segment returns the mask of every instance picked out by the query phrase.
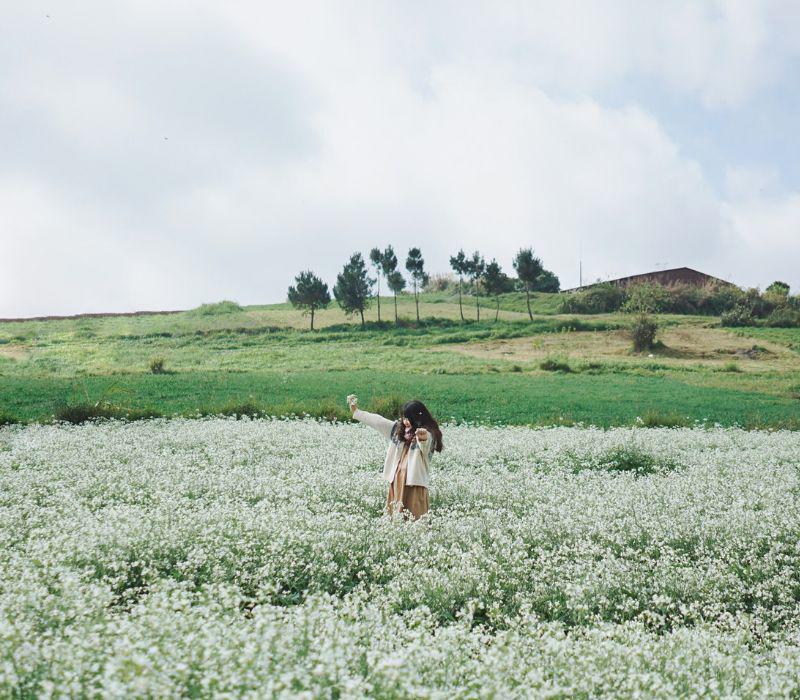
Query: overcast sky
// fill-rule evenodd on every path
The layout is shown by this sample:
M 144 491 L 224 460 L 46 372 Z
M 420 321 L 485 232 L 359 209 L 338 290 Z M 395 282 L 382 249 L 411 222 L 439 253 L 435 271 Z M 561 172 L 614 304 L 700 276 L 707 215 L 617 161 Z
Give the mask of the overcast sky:
M 447 272 L 449 254 L 477 249 L 510 272 L 514 251 L 531 245 L 566 288 L 577 285 L 580 254 L 585 281 L 685 265 L 750 287 L 781 279 L 800 289 L 800 2 L 747 0 L 454 2 L 275 2 L 0 0 L 0 316 L 185 308 L 226 298 L 245 304 L 283 301 L 296 273 L 310 267 L 331 285 L 349 254 L 392 243 L 403 259 L 410 246 L 421 246 L 429 272 Z

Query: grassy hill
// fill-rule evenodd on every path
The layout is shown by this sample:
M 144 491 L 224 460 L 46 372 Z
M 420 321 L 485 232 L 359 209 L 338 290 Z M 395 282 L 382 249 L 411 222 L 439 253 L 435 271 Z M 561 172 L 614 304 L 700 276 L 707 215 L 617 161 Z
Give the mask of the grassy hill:
M 559 294 L 535 294 L 533 299 L 534 321 L 529 320 L 523 293 L 501 296 L 499 320 L 495 322 L 494 300 L 481 299 L 481 322 L 476 321 L 474 298 L 465 295 L 461 322 L 457 296 L 435 292 L 420 297 L 421 324 L 416 323 L 412 296 L 398 297 L 399 326 L 394 323 L 393 298 L 381 298 L 382 323 L 378 324 L 375 303 L 368 312 L 365 329 L 335 306 L 316 315 L 314 332 L 308 331 L 308 318 L 286 304 L 240 307 L 230 304 L 208 305 L 182 313 L 0 323 L 0 414 L 15 420 L 49 420 L 55 415 L 78 417 L 97 404 L 95 412 L 131 416 L 182 413 L 299 413 L 346 418 L 345 394 L 357 392 L 364 407 L 391 412 L 406 398 L 423 398 L 437 416 L 463 421 L 539 424 L 582 422 L 605 426 L 624 424 L 688 424 L 698 420 L 750 426 L 797 427 L 800 402 L 800 331 L 793 329 L 722 329 L 715 317 L 661 316 L 661 346 L 651 353 L 633 354 L 625 332 L 630 319 L 622 313 L 575 317 L 558 314 Z M 149 365 L 161 358 L 166 372 L 154 375 Z

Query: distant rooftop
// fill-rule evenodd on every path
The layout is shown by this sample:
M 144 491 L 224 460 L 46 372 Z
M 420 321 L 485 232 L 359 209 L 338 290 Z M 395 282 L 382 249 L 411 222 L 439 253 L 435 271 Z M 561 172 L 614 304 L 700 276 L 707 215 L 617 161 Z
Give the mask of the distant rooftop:
M 648 282 L 661 284 L 665 286 L 670 286 L 680 284 L 687 284 L 695 286 L 703 286 L 707 284 L 715 284 L 731 286 L 737 286 L 732 283 L 687 267 L 680 267 L 666 270 L 661 270 L 633 275 L 589 284 L 564 290 L 562 292 L 571 292 L 586 289 L 597 285 L 610 283 L 615 285 L 624 286 L 631 284 Z

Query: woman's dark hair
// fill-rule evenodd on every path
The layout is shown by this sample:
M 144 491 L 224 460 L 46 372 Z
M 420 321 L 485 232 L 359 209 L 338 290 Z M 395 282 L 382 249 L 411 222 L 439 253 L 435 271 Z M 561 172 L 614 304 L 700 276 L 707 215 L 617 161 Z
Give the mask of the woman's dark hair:
M 427 429 L 434 439 L 433 450 L 441 452 L 443 448 L 442 432 L 437 422 L 423 403 L 417 400 L 412 400 L 405 403 L 401 410 L 401 419 L 396 429 L 398 436 L 402 439 L 404 430 L 402 426 L 402 418 L 407 418 L 410 422 L 414 430 L 421 427 Z

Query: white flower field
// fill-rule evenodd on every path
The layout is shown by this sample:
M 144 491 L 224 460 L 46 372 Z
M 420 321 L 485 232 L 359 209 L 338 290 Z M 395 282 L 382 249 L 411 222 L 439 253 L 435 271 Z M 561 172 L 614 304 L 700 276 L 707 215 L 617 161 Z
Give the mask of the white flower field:
M 385 442 L 364 425 L 305 420 L 208 418 L 0 428 L 0 692 L 2 697 L 461 697 L 488 698 L 609 695 L 622 697 L 741 696 L 797 697 L 800 692 L 800 433 L 713 428 L 680 429 L 506 428 L 443 425 L 445 449 L 431 462 L 431 513 L 417 523 L 382 515 L 387 486 L 380 478 Z

